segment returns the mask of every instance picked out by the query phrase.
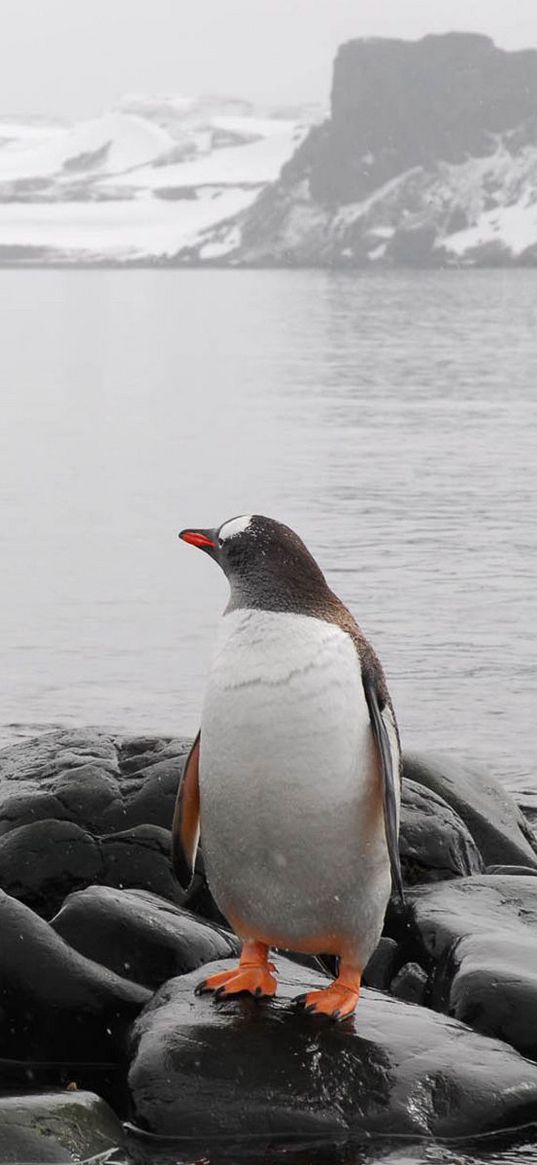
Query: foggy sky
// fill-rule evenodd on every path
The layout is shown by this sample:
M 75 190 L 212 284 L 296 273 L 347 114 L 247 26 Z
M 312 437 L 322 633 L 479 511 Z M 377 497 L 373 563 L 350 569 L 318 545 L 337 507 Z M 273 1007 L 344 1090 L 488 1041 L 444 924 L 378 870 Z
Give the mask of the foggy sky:
M 333 57 L 339 43 L 352 37 L 382 35 L 410 38 L 455 28 L 486 32 L 505 48 L 537 46 L 537 0 L 0 0 L 0 115 L 13 113 L 73 116 L 98 114 L 127 92 L 218 93 L 248 97 L 263 102 L 328 102 Z

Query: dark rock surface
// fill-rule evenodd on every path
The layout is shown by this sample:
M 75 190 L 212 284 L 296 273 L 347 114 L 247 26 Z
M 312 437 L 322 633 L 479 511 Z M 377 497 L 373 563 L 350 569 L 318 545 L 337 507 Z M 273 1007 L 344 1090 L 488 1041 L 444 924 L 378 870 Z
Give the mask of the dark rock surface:
M 483 1033 L 501 1038 L 527 1056 L 537 1057 L 537 880 L 532 876 L 491 876 L 483 875 L 426 887 L 417 887 L 408 893 L 408 910 L 416 941 L 437 966 L 432 982 L 431 1004 L 446 1011 Z
M 163 1136 L 208 1136 L 255 1134 L 336 1136 L 343 1132 L 451 1136 L 466 1136 L 534 1119 L 537 1103 L 537 1067 L 500 1042 L 488 1039 L 441 1015 L 364 988 L 356 1018 L 336 1026 L 290 1010 L 290 1000 L 309 986 L 322 985 L 323 978 L 278 957 L 280 992 L 278 1000 L 262 1003 L 244 997 L 219 1003 L 193 994 L 200 972 L 171 980 L 160 989 L 133 1026 L 130 1083 L 136 1125 Z M 228 963 L 216 963 L 209 971 L 223 969 Z
M 406 777 L 403 783 L 401 804 L 400 847 L 402 869 L 405 882 L 409 884 L 443 880 L 483 871 L 483 862 L 471 834 L 459 816 L 441 796 Z
M 69 893 L 93 884 L 145 889 L 178 904 L 186 898 L 174 875 L 171 862 L 171 832 L 156 825 L 137 825 L 130 830 L 100 838 L 92 835 L 71 822 L 51 819 L 37 822 L 14 829 L 0 837 L 0 888 L 47 918 L 56 912 Z
M 107 836 L 101 839 L 100 848 L 103 866 L 101 876 L 97 880 L 108 886 L 137 888 L 151 892 L 175 903 L 182 903 L 185 896 L 173 872 L 171 861 L 171 830 L 152 824 L 142 824 L 133 827 L 129 830 Z
M 410 962 L 401 967 L 391 984 L 391 993 L 396 999 L 421 1005 L 425 1002 L 428 979 L 427 973 L 418 963 Z
M 77 1162 L 96 1157 L 124 1144 L 124 1137 L 121 1125 L 108 1105 L 97 1096 L 84 1091 L 72 1092 L 49 1091 L 44 1093 L 0 1097 L 0 1159 L 3 1163 L 40 1162 L 62 1163 Z
M 403 760 L 404 778 L 413 780 L 443 798 L 462 819 L 473 837 L 485 864 L 509 864 L 530 866 L 537 869 L 537 843 L 533 832 L 511 796 L 496 779 L 478 765 L 467 765 L 440 753 L 405 753 Z
M 178 782 L 190 744 L 188 740 L 171 741 L 160 738 L 124 738 L 93 730 L 75 732 L 57 731 L 0 751 L 0 887 L 49 918 L 70 892 L 95 883 L 146 889 L 181 905 L 186 898 L 173 873 L 170 857 L 170 827 Z
M 365 968 L 363 975 L 363 982 L 365 986 L 372 987 L 383 991 L 387 991 L 393 978 L 397 964 L 400 960 L 398 944 L 391 938 L 383 936 Z
M 150 997 L 146 988 L 128 981 L 82 956 L 66 944 L 50 926 L 20 902 L 0 891 L 0 1041 L 3 1056 L 17 1059 L 95 1061 L 117 1062 L 123 1051 L 125 1036 L 131 1022 Z
M 124 737 L 96 730 L 82 729 L 76 731 L 58 730 L 0 750 L 0 834 L 32 822 L 50 819 L 71 821 L 93 834 L 103 835 L 129 830 L 138 825 L 152 824 L 168 829 L 172 820 L 177 786 L 191 742 L 187 739 Z
M 152 894 L 138 890 L 122 890 L 101 886 L 94 886 L 69 896 L 51 924 L 52 928 L 77 951 L 121 976 L 154 990 L 171 977 L 191 971 L 213 960 L 237 955 L 241 946 L 235 937 Z
M 507 52 L 496 47 L 489 37 L 474 33 L 449 33 L 442 35 L 429 35 L 417 41 L 376 38 L 350 41 L 339 48 L 334 66 L 330 120 L 311 150 L 304 144 L 302 156 L 310 161 L 310 189 L 315 200 L 332 203 L 357 202 L 402 171 L 440 161 L 459 163 L 470 157 L 483 157 L 491 152 L 491 135 L 502 133 L 534 116 L 537 101 L 537 51 Z M 302 165 L 302 160 L 296 157 L 287 165 L 289 174 Z
M 0 837 L 0 887 L 10 895 L 17 898 L 38 912 L 45 913 L 57 909 L 67 894 L 77 887 L 100 880 L 102 873 L 102 861 L 99 843 L 88 833 L 72 822 L 53 820 L 45 820 L 23 826 Z

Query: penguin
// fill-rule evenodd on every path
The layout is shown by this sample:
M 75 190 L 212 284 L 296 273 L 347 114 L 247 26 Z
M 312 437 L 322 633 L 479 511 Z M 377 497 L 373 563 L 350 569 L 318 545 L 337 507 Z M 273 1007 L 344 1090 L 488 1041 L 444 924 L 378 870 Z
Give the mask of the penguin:
M 174 810 L 172 851 L 175 874 L 185 891 L 190 886 L 201 829 L 207 880 L 216 903 L 242 942 L 240 962 L 234 968 L 201 980 L 196 993 L 213 992 L 219 999 L 247 992 L 258 998 L 274 996 L 277 987 L 276 968 L 270 957 L 270 948 L 337 956 L 337 975 L 328 987 L 301 995 L 294 1002 L 308 1012 L 343 1021 L 356 1009 L 363 971 L 379 940 L 392 887 L 403 897 L 398 843 L 401 769 L 399 731 L 380 661 L 347 607 L 330 589 L 319 566 L 297 534 L 276 520 L 258 515 L 243 515 L 227 521 L 217 529 L 183 529 L 178 536 L 216 561 L 228 579 L 230 598 L 221 620 L 202 711 L 201 726 L 186 763 Z

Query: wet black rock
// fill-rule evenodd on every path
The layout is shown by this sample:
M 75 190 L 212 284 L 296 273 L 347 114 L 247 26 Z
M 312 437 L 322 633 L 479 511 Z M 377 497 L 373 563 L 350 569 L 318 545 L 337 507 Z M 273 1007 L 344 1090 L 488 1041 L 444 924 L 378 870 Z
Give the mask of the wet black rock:
M 485 1034 L 499 1037 L 527 1056 L 537 1057 L 537 880 L 532 876 L 481 876 L 430 886 L 417 887 L 408 893 L 407 910 L 416 943 L 437 968 L 432 981 L 431 1003 Z
M 100 847 L 103 869 L 100 877 L 93 880 L 111 886 L 137 888 L 151 892 L 176 903 L 182 903 L 185 896 L 173 872 L 171 861 L 171 830 L 152 824 L 136 825 L 132 829 L 102 837 Z
M 138 890 L 122 890 L 101 886 L 95 886 L 70 895 L 51 924 L 54 930 L 81 954 L 126 978 L 154 989 L 173 976 L 189 972 L 215 959 L 229 957 L 240 952 L 240 944 L 235 937 L 152 894 Z
M 131 1022 L 151 996 L 145 988 L 121 978 L 75 951 L 45 922 L 19 901 L 0 891 L 0 925 L 1 945 L 0 974 L 0 1040 L 3 1056 L 17 1059 L 95 1061 L 117 1062 L 123 1051 L 125 1036 Z
M 425 1000 L 428 982 L 427 972 L 418 964 L 414 962 L 408 962 L 402 967 L 394 978 L 391 984 L 391 992 L 393 996 L 400 1000 L 417 1004 L 423 1004 Z
M 95 730 L 55 731 L 0 750 L 0 835 L 24 824 L 51 818 L 74 822 L 91 833 L 104 835 L 147 824 L 169 828 L 172 818 L 177 786 L 191 742 L 187 739 L 125 737 Z
M 76 824 L 67 821 L 47 820 L 25 825 L 0 837 L 0 887 L 10 895 L 16 897 L 40 913 L 52 912 L 57 909 L 67 894 L 76 887 L 100 880 L 102 872 L 102 861 L 99 843 Z
M 537 1104 L 537 1067 L 501 1042 L 487 1039 L 442 1015 L 364 988 L 356 1017 L 338 1026 L 292 1010 L 291 999 L 306 988 L 327 983 L 322 977 L 278 957 L 280 976 L 279 998 L 259 1003 L 248 997 L 217 1003 L 209 997 L 196 997 L 192 990 L 200 978 L 200 971 L 165 983 L 137 1020 L 132 1031 L 132 1061 L 129 1077 L 134 1120 L 139 1127 L 162 1136 L 220 1137 L 224 1135 L 333 1136 L 343 1133 L 399 1133 L 408 1135 L 467 1136 L 533 1119 Z M 212 964 L 210 972 L 224 969 L 229 963 Z
M 462 819 L 473 838 L 485 864 L 509 864 L 530 866 L 537 869 L 537 843 L 533 832 L 513 799 L 501 784 L 479 765 L 468 765 L 442 754 L 432 753 L 406 753 L 403 758 L 404 776 L 443 798 Z
M 483 864 L 479 851 L 467 827 L 458 815 L 442 797 L 433 791 L 425 788 L 407 776 L 403 783 L 401 808 L 400 847 L 402 869 L 405 882 L 409 884 L 443 880 L 481 872 Z
M 393 978 L 397 964 L 400 958 L 398 944 L 391 938 L 383 936 L 365 968 L 363 976 L 363 982 L 365 986 L 372 987 L 383 991 L 387 991 Z
M 82 1161 L 121 1147 L 125 1141 L 121 1124 L 107 1104 L 97 1096 L 84 1091 L 74 1092 L 49 1091 L 44 1093 L 0 1097 L 0 1160 L 5 1163 L 36 1162 L 66 1163 Z
M 46 917 L 53 915 L 69 892 L 96 883 L 147 889 L 181 905 L 186 897 L 174 876 L 170 858 L 170 827 L 177 788 L 190 741 L 117 737 L 103 732 L 84 730 L 76 732 L 58 731 L 0 751 L 0 887 Z
M 19 827 L 0 837 L 0 888 L 47 918 L 55 913 L 69 893 L 93 884 L 146 889 L 180 905 L 185 896 L 174 875 L 171 862 L 171 832 L 157 825 L 138 825 L 130 830 L 100 838 L 92 835 L 71 822 L 51 819 Z

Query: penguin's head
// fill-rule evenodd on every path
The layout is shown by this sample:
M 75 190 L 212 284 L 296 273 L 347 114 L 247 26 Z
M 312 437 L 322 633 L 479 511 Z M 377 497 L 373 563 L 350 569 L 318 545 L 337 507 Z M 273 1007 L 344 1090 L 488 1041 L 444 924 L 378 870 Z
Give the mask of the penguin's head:
M 306 598 L 320 591 L 327 592 L 328 588 L 322 572 L 312 556 L 296 533 L 284 524 L 260 515 L 243 515 L 227 521 L 216 529 L 186 529 L 179 533 L 181 539 L 203 550 L 219 564 L 229 581 L 231 592 L 229 610 L 240 606 L 263 607 L 270 609 L 298 609 L 301 593 Z

